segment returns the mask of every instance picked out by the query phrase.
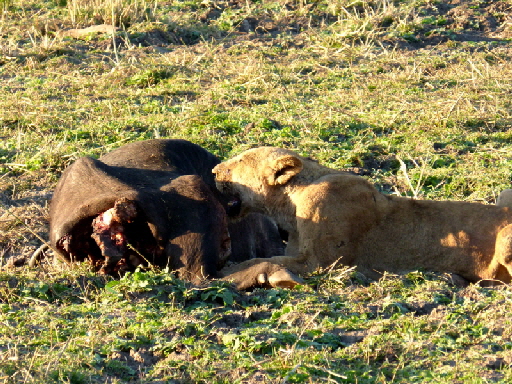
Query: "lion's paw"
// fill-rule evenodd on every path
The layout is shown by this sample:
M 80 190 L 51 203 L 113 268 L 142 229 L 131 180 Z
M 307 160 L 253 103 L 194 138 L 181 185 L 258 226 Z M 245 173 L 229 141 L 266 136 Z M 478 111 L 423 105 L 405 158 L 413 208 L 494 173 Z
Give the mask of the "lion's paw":
M 264 273 L 259 274 L 257 279 L 259 284 L 274 287 L 291 289 L 298 285 L 304 284 L 304 280 L 299 277 L 288 270 L 283 268 L 278 270 L 274 272 L 269 276 Z

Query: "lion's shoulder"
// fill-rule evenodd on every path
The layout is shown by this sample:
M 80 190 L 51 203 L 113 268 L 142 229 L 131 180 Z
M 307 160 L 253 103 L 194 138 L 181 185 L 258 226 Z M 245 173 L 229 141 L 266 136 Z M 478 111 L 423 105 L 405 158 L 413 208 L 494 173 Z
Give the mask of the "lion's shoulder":
M 309 180 L 303 180 L 296 183 L 290 190 L 290 197 L 295 206 L 300 207 L 303 213 L 308 209 L 316 210 L 319 207 L 330 212 L 335 212 L 339 211 L 338 206 L 347 201 L 355 201 L 359 204 L 363 204 L 367 201 L 374 201 L 374 196 L 379 194 L 375 187 L 365 179 L 359 176 L 346 172 L 335 172 L 337 173 L 324 174 Z

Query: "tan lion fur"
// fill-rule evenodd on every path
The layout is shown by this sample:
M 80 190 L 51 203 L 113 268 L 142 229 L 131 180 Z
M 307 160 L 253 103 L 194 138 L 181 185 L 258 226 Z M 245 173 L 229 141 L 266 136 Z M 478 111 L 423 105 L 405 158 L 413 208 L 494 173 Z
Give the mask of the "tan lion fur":
M 382 194 L 370 183 L 360 176 L 328 168 L 288 150 L 271 147 L 261 147 L 248 150 L 214 168 L 217 185 L 221 191 L 239 196 L 242 203 L 242 211 L 258 211 L 273 217 L 281 228 L 289 232 L 289 240 L 285 256 L 278 256 L 268 259 L 254 259 L 243 262 L 225 271 L 224 276 L 243 288 L 256 285 L 263 280 L 273 286 L 292 286 L 301 281 L 292 274 L 304 275 L 338 262 L 343 265 L 355 266 L 370 278 L 379 278 L 385 271 L 399 273 L 420 269 L 458 274 L 471 282 L 486 281 L 488 285 L 497 282 L 511 283 L 512 270 L 512 197 L 505 191 L 498 206 L 467 202 L 419 200 Z M 292 273 L 280 281 L 284 269 Z

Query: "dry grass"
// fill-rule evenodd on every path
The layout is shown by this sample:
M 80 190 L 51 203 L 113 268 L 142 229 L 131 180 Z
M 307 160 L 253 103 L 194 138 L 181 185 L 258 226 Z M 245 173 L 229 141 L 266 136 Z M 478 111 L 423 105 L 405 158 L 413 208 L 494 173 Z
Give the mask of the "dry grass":
M 67 4 L 67 8 L 69 12 L 69 17 L 74 25 L 89 24 L 93 21 L 93 24 L 107 24 L 119 26 L 128 26 L 134 23 L 138 23 L 152 20 L 153 14 L 158 6 L 158 1 L 148 2 L 144 0 L 109 0 L 105 1 L 99 0 L 70 0 Z

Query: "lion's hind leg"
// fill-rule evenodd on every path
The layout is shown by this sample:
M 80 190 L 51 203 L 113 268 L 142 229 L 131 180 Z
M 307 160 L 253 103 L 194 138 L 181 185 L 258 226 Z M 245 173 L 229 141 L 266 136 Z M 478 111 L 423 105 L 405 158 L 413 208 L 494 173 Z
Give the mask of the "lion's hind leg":
M 497 199 L 496 205 L 502 207 L 507 207 L 512 208 L 512 189 L 504 189 L 500 194 Z
M 496 245 L 494 257 L 489 267 L 489 278 L 495 280 L 508 284 L 512 281 L 512 225 L 511 223 L 499 232 L 496 238 Z

